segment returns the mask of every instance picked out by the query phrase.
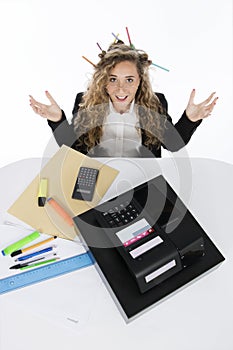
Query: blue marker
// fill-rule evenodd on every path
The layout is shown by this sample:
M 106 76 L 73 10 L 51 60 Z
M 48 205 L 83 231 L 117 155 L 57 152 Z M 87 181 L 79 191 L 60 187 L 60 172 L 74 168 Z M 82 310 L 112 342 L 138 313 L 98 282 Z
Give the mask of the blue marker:
M 51 251 L 55 246 L 51 246 L 53 247 L 50 247 L 37 251 L 33 253 L 31 253 L 27 255 L 22 256 L 16 259 L 15 261 L 23 261 L 31 258 L 38 255 Z

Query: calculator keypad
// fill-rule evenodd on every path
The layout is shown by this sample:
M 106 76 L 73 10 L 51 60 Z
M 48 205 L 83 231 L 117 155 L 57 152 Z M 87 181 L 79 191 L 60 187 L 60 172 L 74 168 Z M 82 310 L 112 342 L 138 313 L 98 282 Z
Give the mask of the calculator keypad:
M 101 214 L 106 222 L 107 222 L 109 227 L 116 227 L 125 225 L 132 221 L 139 215 L 139 211 L 138 210 L 133 203 L 126 202 L 112 208 L 105 212 L 102 212 Z
M 97 178 L 99 171 L 98 169 L 86 167 L 80 167 L 80 168 L 72 196 L 72 198 L 77 199 L 88 201 L 91 201 L 93 197 L 94 192 Z

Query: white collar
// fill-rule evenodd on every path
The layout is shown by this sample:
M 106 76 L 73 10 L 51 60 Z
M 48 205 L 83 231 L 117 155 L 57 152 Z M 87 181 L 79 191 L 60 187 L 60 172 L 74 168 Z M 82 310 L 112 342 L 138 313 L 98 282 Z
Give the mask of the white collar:
M 109 98 L 109 107 L 110 113 L 120 113 L 116 111 L 111 100 Z M 133 100 L 130 105 L 130 109 L 126 112 L 123 113 L 123 114 L 127 113 L 131 113 L 135 110 L 134 109 L 135 100 Z

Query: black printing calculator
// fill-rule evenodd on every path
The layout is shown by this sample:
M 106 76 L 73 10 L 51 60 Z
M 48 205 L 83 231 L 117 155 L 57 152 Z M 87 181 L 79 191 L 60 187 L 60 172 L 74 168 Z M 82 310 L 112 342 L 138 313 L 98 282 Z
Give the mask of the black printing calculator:
M 97 179 L 99 171 L 98 169 L 89 167 L 80 167 L 79 172 L 77 177 L 72 195 L 72 198 L 87 201 L 91 201 L 93 197 L 95 189 Z

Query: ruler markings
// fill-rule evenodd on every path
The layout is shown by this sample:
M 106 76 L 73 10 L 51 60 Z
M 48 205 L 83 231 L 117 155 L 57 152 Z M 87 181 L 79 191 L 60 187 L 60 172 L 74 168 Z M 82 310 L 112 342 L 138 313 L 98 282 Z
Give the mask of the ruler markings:
M 6 293 L 16 289 L 20 288 L 36 283 L 55 277 L 61 275 L 89 266 L 94 264 L 94 261 L 89 252 L 81 254 L 59 261 L 46 265 L 27 271 L 15 275 L 0 279 L 0 294 Z

